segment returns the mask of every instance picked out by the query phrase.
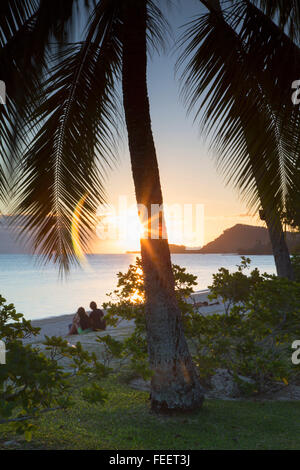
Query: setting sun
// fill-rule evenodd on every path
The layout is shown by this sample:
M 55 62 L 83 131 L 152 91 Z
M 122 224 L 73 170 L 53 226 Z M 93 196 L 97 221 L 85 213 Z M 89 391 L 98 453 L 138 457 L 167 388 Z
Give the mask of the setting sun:
M 100 248 L 101 242 L 115 242 L 118 246 L 120 250 L 129 251 L 139 251 L 140 247 L 140 238 L 147 238 L 148 217 L 143 213 L 141 217 L 146 221 L 142 224 L 138 215 L 137 205 L 127 206 L 126 197 L 120 196 L 118 207 L 114 206 L 110 206 L 104 210 L 102 209 L 98 212 L 99 221 L 96 232 L 98 239 L 98 245 Z M 164 206 L 166 231 L 170 243 L 195 247 L 203 246 L 204 234 L 204 208 L 202 204 L 175 204 Z M 159 216 L 156 214 L 160 207 L 155 207 L 150 215 L 151 220 L 152 237 L 159 238 Z M 163 235 L 166 232 L 162 228 Z

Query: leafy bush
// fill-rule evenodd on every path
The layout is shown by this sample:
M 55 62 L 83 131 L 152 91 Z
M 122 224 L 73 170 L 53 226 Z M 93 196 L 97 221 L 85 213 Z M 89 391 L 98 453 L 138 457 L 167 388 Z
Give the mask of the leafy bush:
M 297 378 L 297 368 L 291 364 L 291 342 L 300 337 L 300 284 L 266 274 L 261 274 L 256 268 L 246 275 L 251 260 L 243 256 L 236 272 L 231 273 L 223 267 L 213 277 L 210 299 L 219 299 L 224 305 L 225 314 L 204 315 L 193 303 L 186 301 L 191 295 L 196 284 L 196 277 L 186 272 L 185 268 L 174 265 L 173 269 L 176 285 L 176 295 L 181 308 L 184 327 L 190 346 L 194 361 L 198 369 L 200 377 L 208 383 L 211 376 L 220 368 L 224 368 L 230 373 L 243 394 L 256 394 L 270 391 L 278 384 L 284 385 Z M 98 339 L 106 345 L 107 357 L 120 359 L 120 364 L 128 360 L 132 369 L 144 378 L 151 376 L 151 372 L 148 368 L 145 326 L 143 281 L 141 262 L 138 258 L 136 264 L 130 266 L 126 274 L 119 273 L 117 289 L 111 294 L 111 300 L 105 306 L 108 312 L 107 323 L 115 326 L 124 320 L 133 320 L 135 324 L 134 333 L 124 341 L 117 341 L 107 336 Z
M 134 322 L 135 326 L 134 332 L 127 338 L 123 341 L 116 340 L 108 335 L 100 337 L 97 340 L 104 345 L 103 359 L 108 367 L 114 359 L 118 361 L 120 367 L 126 363 L 132 373 L 147 379 L 152 376 L 149 368 L 146 335 L 146 327 L 144 301 L 144 289 L 143 274 L 141 264 L 141 260 L 137 257 L 135 265 L 130 265 L 127 273 L 117 273 L 118 280 L 117 287 L 113 292 L 109 294 L 110 301 L 102 305 L 107 311 L 106 319 L 107 325 L 118 326 L 125 320 Z M 173 265 L 173 271 L 175 279 L 176 294 L 183 316 L 188 317 L 193 311 L 193 305 L 186 302 L 186 299 L 193 293 L 193 288 L 196 284 L 196 276 L 186 272 L 186 269 L 177 265 Z
M 266 274 L 260 274 L 257 269 L 252 270 L 248 276 L 245 272 L 250 266 L 250 259 L 242 257 L 242 261 L 238 268 L 237 272 L 231 273 L 222 267 L 213 277 L 213 284 L 209 287 L 211 291 L 210 299 L 220 298 L 225 306 L 225 314 L 208 316 L 195 319 L 193 326 L 198 338 L 196 360 L 201 371 L 201 360 L 210 361 L 211 369 L 224 368 L 231 373 L 241 391 L 248 394 L 266 392 L 272 390 L 276 383 L 286 384 L 297 377 L 297 369 L 291 364 L 291 342 L 300 335 L 300 284 Z M 242 376 L 252 380 L 243 380 Z
M 24 343 L 24 339 L 38 334 L 39 329 L 32 327 L 31 322 L 26 320 L 22 314 L 17 313 L 13 304 L 6 305 L 4 298 L 0 296 L 0 338 L 5 342 L 6 350 L 6 364 L 0 364 L 0 424 L 9 424 L 19 433 L 25 433 L 25 437 L 29 441 L 35 427 L 34 419 L 42 413 L 59 408 L 66 408 L 72 406 L 74 389 L 72 382 L 72 378 L 77 375 L 83 376 L 90 380 L 97 380 L 106 374 L 106 368 L 98 362 L 94 354 L 90 354 L 83 350 L 80 342 L 75 346 L 70 345 L 60 337 L 46 337 L 44 344 L 44 352 L 37 347 Z M 106 399 L 103 390 L 93 382 L 92 387 L 84 387 L 81 392 L 86 399 L 92 398 L 93 402 Z M 68 362 L 68 372 L 59 364 L 62 359 Z

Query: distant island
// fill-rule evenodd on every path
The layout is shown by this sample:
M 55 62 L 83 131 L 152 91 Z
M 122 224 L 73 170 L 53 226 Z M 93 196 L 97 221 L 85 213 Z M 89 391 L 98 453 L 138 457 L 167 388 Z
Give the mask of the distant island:
M 204 246 L 200 249 L 195 249 L 187 247 L 183 245 L 178 245 L 170 244 L 170 251 L 174 254 L 216 254 L 233 253 L 243 255 L 267 255 L 272 254 L 272 249 L 267 228 L 243 224 L 236 224 L 236 225 L 226 230 L 218 237 Z M 300 233 L 286 232 L 286 237 L 287 243 L 291 252 L 300 251 Z M 139 253 L 139 251 L 128 251 L 125 253 Z

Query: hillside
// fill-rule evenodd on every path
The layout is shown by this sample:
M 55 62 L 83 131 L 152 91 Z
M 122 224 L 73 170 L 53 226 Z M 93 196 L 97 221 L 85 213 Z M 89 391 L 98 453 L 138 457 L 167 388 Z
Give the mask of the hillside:
M 213 241 L 205 245 L 202 249 L 197 252 L 201 253 L 227 253 L 252 254 L 272 254 L 271 246 L 268 232 L 266 228 L 262 227 L 240 224 L 238 224 L 226 230 L 218 237 Z M 300 245 L 300 234 L 298 234 L 287 232 L 286 236 L 289 247 L 292 252 L 296 247 Z
M 178 245 L 170 244 L 170 251 L 174 254 L 195 254 L 200 253 L 204 254 L 223 253 L 235 253 L 243 255 L 268 254 L 272 254 L 272 250 L 267 228 L 262 227 L 242 224 L 236 224 L 236 225 L 224 231 L 219 237 L 205 245 L 202 249 L 196 249 L 188 248 L 183 245 Z M 300 234 L 290 232 L 286 232 L 286 237 L 290 251 L 292 252 L 300 249 Z M 129 253 L 140 253 L 135 251 L 133 252 L 126 252 Z
M 215 253 L 235 253 L 243 255 L 268 254 L 272 254 L 272 250 L 267 228 L 262 227 L 242 224 L 236 224 L 236 225 L 224 231 L 219 237 L 205 245 L 202 249 L 194 249 L 188 248 L 182 245 L 178 245 L 170 244 L 170 249 L 171 253 L 192 254 L 200 253 L 204 254 Z M 300 249 L 300 234 L 290 232 L 286 232 L 286 237 L 290 251 L 292 252 Z M 129 253 L 140 253 L 135 251 L 133 252 L 126 252 Z

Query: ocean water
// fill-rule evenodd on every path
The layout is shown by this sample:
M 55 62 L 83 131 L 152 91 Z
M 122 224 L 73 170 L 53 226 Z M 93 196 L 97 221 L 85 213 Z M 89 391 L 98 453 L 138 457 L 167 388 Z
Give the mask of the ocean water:
M 91 300 L 97 301 L 99 307 L 107 298 L 106 294 L 116 287 L 117 273 L 126 271 L 130 263 L 134 263 L 136 254 L 100 254 L 87 256 L 87 267 L 73 269 L 66 280 L 60 280 L 57 267 L 50 265 L 42 268 L 37 265 L 36 258 L 30 255 L 8 255 L 0 254 L 0 294 L 6 298 L 7 302 L 15 304 L 17 311 L 24 314 L 27 319 L 38 319 L 75 312 L 80 305 L 88 309 Z M 205 289 L 211 283 L 213 274 L 222 266 L 234 271 L 241 258 L 237 255 L 203 254 L 173 254 L 172 262 L 186 267 L 189 272 L 197 276 L 198 285 L 195 290 Z M 252 267 L 258 267 L 262 272 L 275 273 L 274 260 L 272 256 L 250 256 L 252 263 Z

